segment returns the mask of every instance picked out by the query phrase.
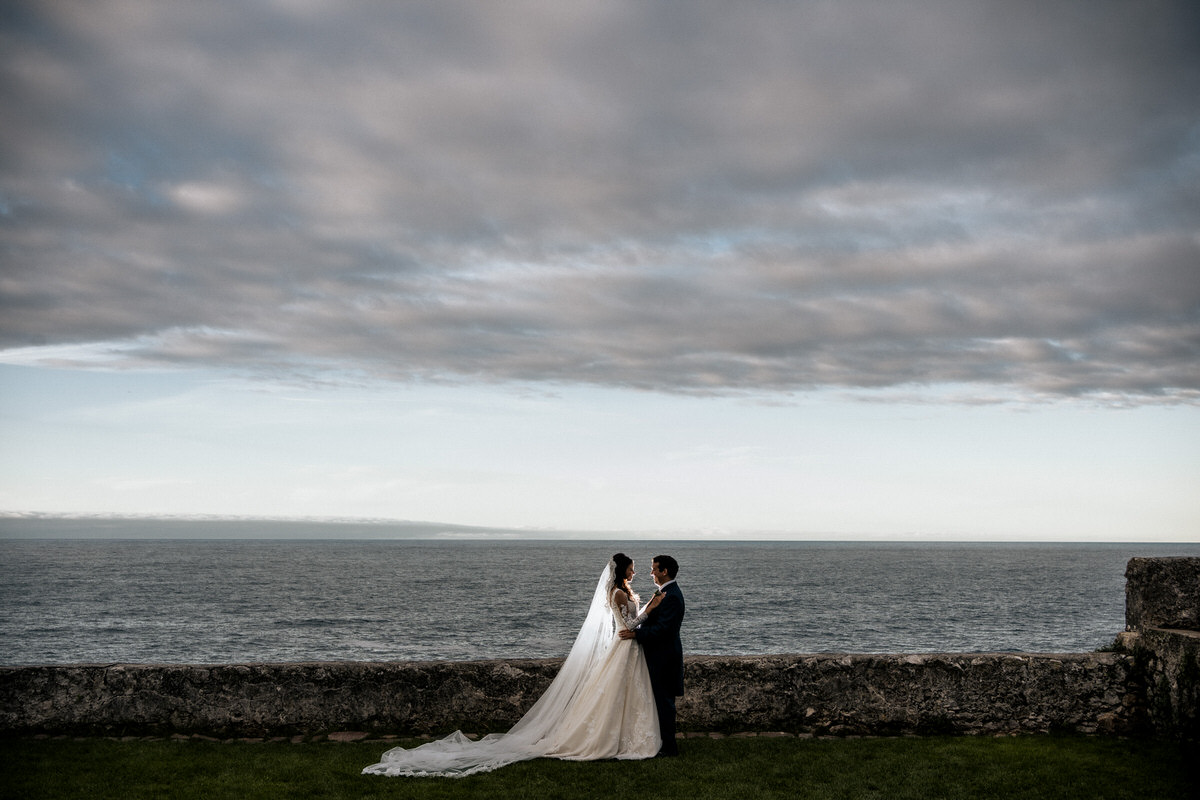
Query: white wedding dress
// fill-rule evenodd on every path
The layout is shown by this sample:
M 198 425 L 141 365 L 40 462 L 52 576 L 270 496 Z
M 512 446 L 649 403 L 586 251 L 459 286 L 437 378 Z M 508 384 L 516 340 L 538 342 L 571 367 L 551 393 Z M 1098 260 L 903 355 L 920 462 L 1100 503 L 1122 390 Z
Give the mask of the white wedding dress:
M 568 656 L 555 679 L 529 711 L 506 734 L 490 734 L 474 742 L 458 731 L 444 738 L 411 749 L 395 748 L 384 752 L 379 763 L 364 768 L 366 774 L 424 777 L 463 777 L 529 759 L 548 757 L 572 760 L 639 759 L 655 757 L 661 746 L 658 721 L 643 650 L 635 641 L 619 639 L 617 630 L 637 627 L 645 617 L 638 612 L 636 594 L 623 606 L 612 597 L 614 566 L 610 560 L 597 585 L 588 614 Z

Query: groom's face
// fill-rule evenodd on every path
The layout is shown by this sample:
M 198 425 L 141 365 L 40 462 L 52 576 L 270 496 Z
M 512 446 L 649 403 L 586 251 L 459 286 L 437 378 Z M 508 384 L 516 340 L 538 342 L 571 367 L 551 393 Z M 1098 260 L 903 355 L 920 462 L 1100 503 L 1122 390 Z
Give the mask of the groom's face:
M 652 576 L 655 584 L 660 586 L 668 581 L 669 579 L 665 570 L 656 561 L 652 563 Z

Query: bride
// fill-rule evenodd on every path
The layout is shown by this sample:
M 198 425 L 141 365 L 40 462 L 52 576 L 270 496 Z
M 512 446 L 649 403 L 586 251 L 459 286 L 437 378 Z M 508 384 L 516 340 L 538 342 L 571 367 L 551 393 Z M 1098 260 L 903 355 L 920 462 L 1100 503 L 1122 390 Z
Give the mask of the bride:
M 573 760 L 638 759 L 655 757 L 661 746 L 658 721 L 644 654 L 637 642 L 618 638 L 617 630 L 636 628 L 663 597 L 657 594 L 643 609 L 638 609 L 639 598 L 630 587 L 635 563 L 621 552 L 613 556 L 599 578 L 586 619 L 559 673 L 541 697 L 506 734 L 490 734 L 475 742 L 459 731 L 410 750 L 398 747 L 384 752 L 379 763 L 364 768 L 363 773 L 393 776 L 430 776 L 461 777 L 490 770 L 519 761 L 545 757 Z

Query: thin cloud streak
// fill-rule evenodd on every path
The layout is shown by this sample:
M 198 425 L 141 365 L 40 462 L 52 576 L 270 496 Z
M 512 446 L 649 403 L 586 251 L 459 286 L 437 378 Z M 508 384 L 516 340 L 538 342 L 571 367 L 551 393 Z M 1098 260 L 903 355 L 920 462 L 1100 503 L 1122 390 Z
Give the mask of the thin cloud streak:
M 0 361 L 80 365 L 214 367 L 265 375 L 354 373 L 385 380 L 539 382 L 701 393 L 954 385 L 1040 397 L 1077 396 L 1194 403 L 1200 395 L 1200 136 L 1200 92 L 1200 16 L 1191 3 L 749 3 L 341 4 L 213 1 L 182 4 L 19 2 L 4 12 L 0 88 L 11 113 L 0 124 Z

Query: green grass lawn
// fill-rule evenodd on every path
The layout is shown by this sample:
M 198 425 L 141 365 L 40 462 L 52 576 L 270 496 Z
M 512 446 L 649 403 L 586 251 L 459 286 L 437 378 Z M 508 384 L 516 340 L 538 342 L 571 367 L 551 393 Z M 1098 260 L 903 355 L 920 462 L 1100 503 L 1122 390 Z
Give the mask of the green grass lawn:
M 1013 738 L 936 737 L 835 740 L 760 737 L 686 740 L 682 758 L 627 762 L 566 762 L 542 759 L 463 779 L 386 778 L 359 774 L 389 746 L 381 743 L 228 743 L 197 741 L 11 740 L 0 742 L 0 798 L 121 798 L 188 798 L 253 800 L 259 798 L 601 798 L 607 800 L 745 798 L 1006 798 L 1188 798 L 1200 797 L 1200 784 L 1183 747 L 1174 743 L 1071 736 L 1032 736 Z

